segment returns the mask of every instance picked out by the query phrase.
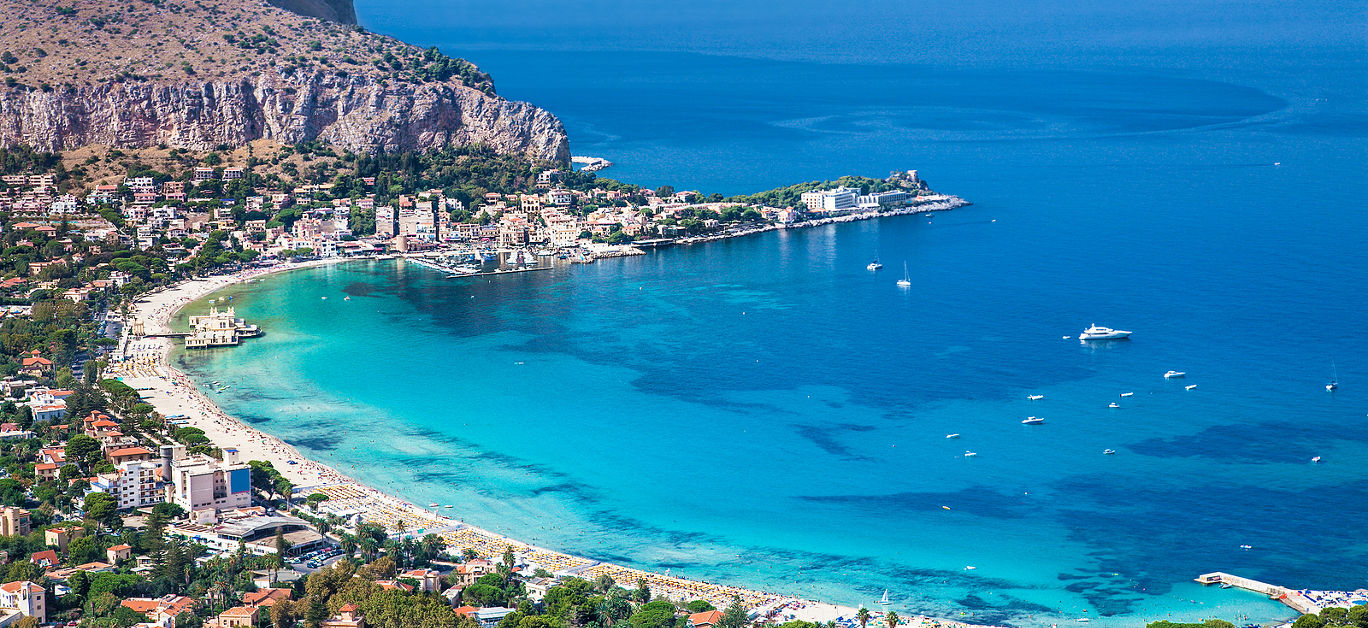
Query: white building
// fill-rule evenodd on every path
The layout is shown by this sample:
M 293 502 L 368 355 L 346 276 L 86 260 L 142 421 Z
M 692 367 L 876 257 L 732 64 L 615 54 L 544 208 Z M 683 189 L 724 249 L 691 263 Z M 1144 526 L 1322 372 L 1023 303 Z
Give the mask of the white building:
M 148 461 L 131 461 L 118 464 L 115 472 L 98 474 L 91 486 L 92 491 L 103 492 L 113 496 L 118 509 L 131 509 L 154 505 L 164 501 L 164 489 L 158 473 L 158 464 Z
M 0 627 L 8 626 L 18 622 L 22 616 L 31 616 L 37 618 L 40 623 L 46 623 L 45 589 L 37 584 L 27 581 L 16 581 L 0 585 Z
M 31 408 L 34 422 L 58 420 L 64 417 L 66 413 L 66 404 L 64 400 L 53 395 L 49 392 L 38 392 L 25 404 Z
M 859 196 L 858 200 L 858 204 L 860 208 L 890 207 L 902 206 L 907 204 L 911 197 L 906 191 L 898 190 L 888 191 Z
M 803 193 L 800 197 L 801 202 L 809 212 L 829 212 L 857 208 L 859 197 L 859 190 L 854 188 L 841 187 L 833 190 L 817 190 Z
M 169 500 L 190 512 L 212 509 L 216 511 L 248 507 L 251 503 L 251 479 L 248 465 L 239 463 L 237 449 L 223 449 L 224 461 L 219 461 L 207 456 L 187 456 L 184 445 L 162 445 L 161 450 L 162 468 L 171 470 L 167 477 Z

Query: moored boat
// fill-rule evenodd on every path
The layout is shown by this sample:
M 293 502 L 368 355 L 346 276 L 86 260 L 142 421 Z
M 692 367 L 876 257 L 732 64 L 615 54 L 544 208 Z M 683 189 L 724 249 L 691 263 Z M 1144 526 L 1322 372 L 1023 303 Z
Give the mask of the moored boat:
M 1079 335 L 1080 341 L 1099 340 L 1113 340 L 1128 339 L 1132 333 L 1131 331 L 1119 330 L 1092 324 Z

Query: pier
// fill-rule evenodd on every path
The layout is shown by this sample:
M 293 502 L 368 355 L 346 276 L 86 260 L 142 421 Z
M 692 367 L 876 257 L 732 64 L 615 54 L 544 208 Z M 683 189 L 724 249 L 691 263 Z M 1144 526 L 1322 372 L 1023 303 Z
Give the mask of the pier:
M 1213 572 L 1198 576 L 1195 581 L 1204 585 L 1219 584 L 1263 594 L 1281 602 L 1302 614 L 1310 614 L 1319 613 L 1324 607 L 1299 591 L 1280 586 L 1267 583 L 1222 572 Z
M 581 166 L 581 171 L 588 172 L 593 172 L 611 167 L 614 163 L 604 158 L 587 156 L 571 156 L 572 163 Z

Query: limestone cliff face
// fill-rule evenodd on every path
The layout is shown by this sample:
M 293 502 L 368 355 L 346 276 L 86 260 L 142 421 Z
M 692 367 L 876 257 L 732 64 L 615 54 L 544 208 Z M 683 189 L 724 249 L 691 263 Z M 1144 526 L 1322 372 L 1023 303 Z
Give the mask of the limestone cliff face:
M 0 88 L 0 145 L 28 144 L 46 150 L 61 150 L 91 144 L 140 148 L 160 144 L 198 150 L 210 149 L 221 144 L 239 145 L 262 137 L 292 144 L 319 139 L 335 146 L 360 152 L 434 149 L 449 145 L 483 143 L 502 153 L 516 153 L 561 162 L 569 160 L 568 141 L 561 122 L 551 114 L 526 103 L 508 101 L 456 83 L 393 83 L 384 87 L 370 77 L 296 73 L 263 74 L 236 82 L 188 82 L 170 85 L 145 82 L 108 83 L 49 92 L 28 88 Z

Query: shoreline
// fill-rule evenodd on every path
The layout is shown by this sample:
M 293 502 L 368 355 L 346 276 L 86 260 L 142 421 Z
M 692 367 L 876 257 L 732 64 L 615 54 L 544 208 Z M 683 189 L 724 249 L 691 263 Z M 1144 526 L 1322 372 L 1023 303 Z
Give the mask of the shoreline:
M 680 600 L 707 599 L 720 609 L 737 596 L 752 614 L 781 621 L 792 619 L 821 622 L 842 619 L 842 625 L 853 626 L 857 609 L 780 594 L 676 577 L 572 555 L 528 544 L 473 526 L 370 487 L 325 464 L 305 457 L 290 444 L 224 412 L 184 373 L 172 366 L 170 357 L 175 346 L 172 338 L 134 338 L 126 334 L 120 345 L 126 361 L 111 364 L 105 373 L 145 392 L 145 400 L 164 416 L 184 415 L 187 425 L 201 429 L 216 447 L 237 449 L 241 460 L 267 460 L 296 487 L 296 496 L 319 492 L 330 496 L 319 508 L 344 516 L 358 515 L 363 521 L 380 523 L 393 532 L 401 521 L 408 534 L 439 534 L 453 550 L 473 548 L 484 557 L 496 557 L 510 547 L 522 560 L 556 574 L 592 579 L 605 574 L 627 587 L 644 578 L 654 596 Z M 131 310 L 132 320 L 141 321 L 146 334 L 171 332 L 170 322 L 186 305 L 225 288 L 272 274 L 377 258 L 373 257 L 316 260 L 184 281 L 140 297 Z M 973 624 L 913 615 L 903 618 L 903 624 L 927 627 L 978 628 Z M 882 612 L 870 608 L 874 624 L 881 623 Z

